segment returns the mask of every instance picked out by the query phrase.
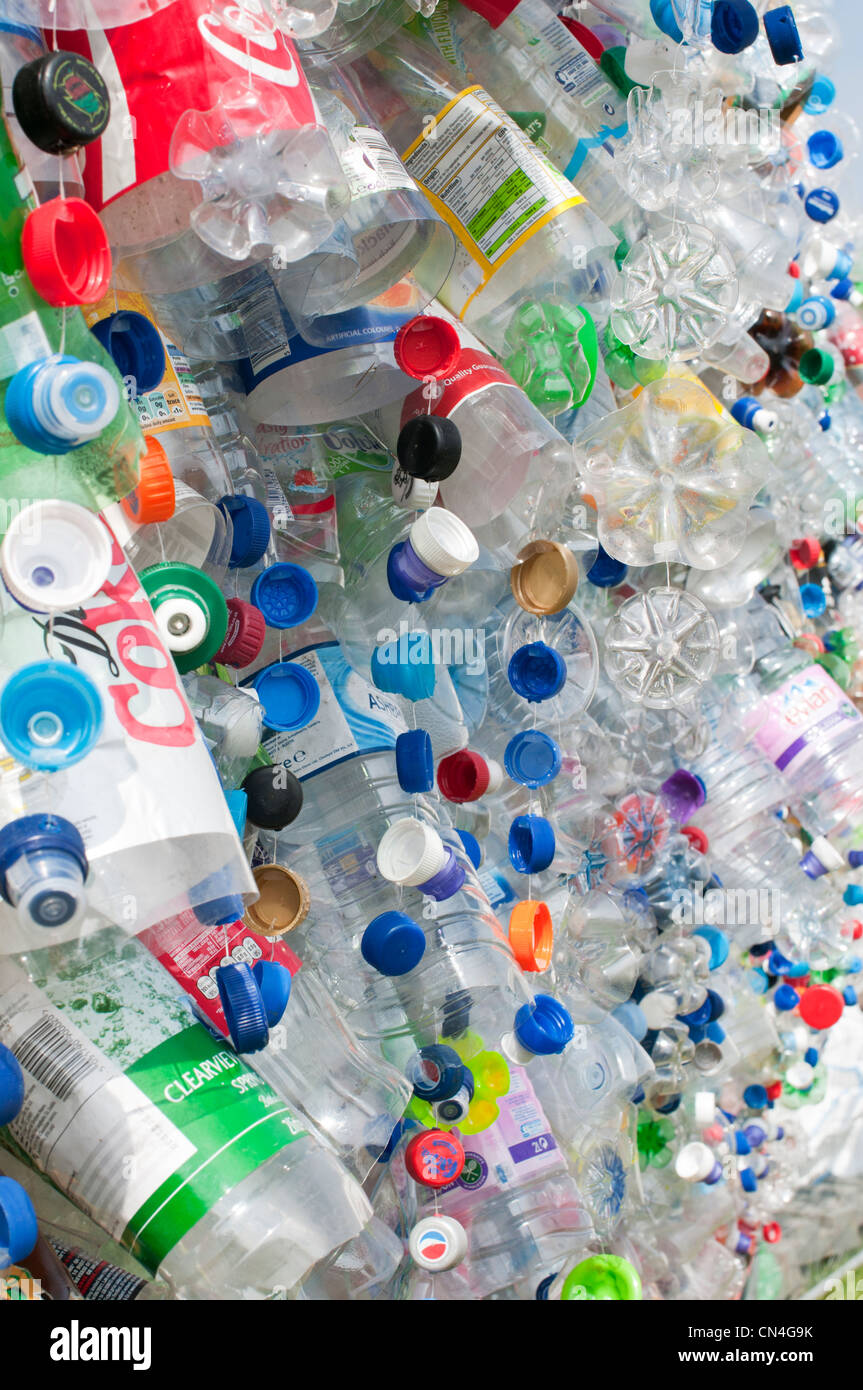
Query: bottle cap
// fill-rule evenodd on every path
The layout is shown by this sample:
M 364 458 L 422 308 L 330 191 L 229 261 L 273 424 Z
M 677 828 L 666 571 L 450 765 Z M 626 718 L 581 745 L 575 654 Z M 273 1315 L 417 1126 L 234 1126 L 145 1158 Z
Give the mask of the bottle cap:
M 275 961 L 260 960 L 251 968 L 261 996 L 269 1028 L 275 1028 L 283 1017 L 289 1001 L 293 977 L 287 967 Z
M 562 759 L 561 750 L 553 739 L 540 730 L 524 730 L 515 735 L 508 744 L 504 753 L 504 765 L 507 775 L 514 781 L 531 789 L 545 785 L 554 779 L 560 771 Z
M 479 842 L 475 836 L 469 832 L 464 830 L 458 829 L 456 832 L 461 841 L 467 858 L 475 870 L 478 870 L 482 861 L 482 851 Z
M 715 48 L 725 54 L 739 54 L 754 43 L 759 33 L 759 16 L 753 5 L 747 0 L 714 0 L 711 21 L 711 38 Z
M 653 20 L 659 30 L 674 42 L 679 44 L 683 42 L 683 35 L 676 16 L 672 0 L 650 0 L 650 13 Z M 717 4 L 725 3 L 725 0 L 716 0 Z
M 225 638 L 214 658 L 215 662 L 231 667 L 241 669 L 251 664 L 260 653 L 266 636 L 266 622 L 262 613 L 257 607 L 238 598 L 227 599 L 228 620 Z
M 382 877 L 388 881 L 406 886 L 424 885 L 443 869 L 447 860 L 446 849 L 438 833 L 430 826 L 411 816 L 394 822 L 383 835 L 377 849 L 377 867 Z
M 388 911 L 374 918 L 365 929 L 361 942 L 361 952 L 364 960 L 381 974 L 394 977 L 407 974 L 418 965 L 425 951 L 426 941 L 422 928 L 405 913 L 397 911 Z
M 429 483 L 439 483 L 450 477 L 455 471 L 460 460 L 462 447 L 461 435 L 456 425 L 449 418 L 430 414 L 418 416 L 410 420 L 402 427 L 397 440 L 396 451 L 398 462 L 403 471 L 414 478 Z
M 814 132 L 807 140 L 807 149 L 809 160 L 817 169 L 830 169 L 842 160 L 844 153 L 842 142 L 838 136 L 828 129 L 822 129 Z
M 0 1251 L 8 1252 L 8 1263 L 15 1264 L 27 1258 L 35 1247 L 39 1234 L 37 1217 L 30 1198 L 25 1189 L 11 1178 L 0 1176 Z M 9 1265 L 4 1261 L 0 1266 L 0 1273 Z
M 823 75 L 817 75 L 813 83 L 809 95 L 804 106 L 804 111 L 811 115 L 822 115 L 830 106 L 836 97 L 836 88 L 832 80 Z
M 0 892 L 7 902 L 14 901 L 6 875 L 22 857 L 38 856 L 59 856 L 74 861 L 80 873 L 82 886 L 88 872 L 88 864 L 83 840 L 75 825 L 66 819 L 50 813 L 41 813 L 21 817 L 8 822 L 0 831 Z M 62 883 L 40 879 L 36 892 L 27 903 L 28 918 L 36 924 L 50 928 L 66 924 L 83 908 L 82 898 L 72 892 L 72 881 L 64 879 Z
M 259 828 L 280 831 L 284 829 L 296 819 L 303 805 L 303 794 L 302 785 L 293 773 L 282 765 L 255 768 L 243 779 L 242 788 L 248 799 L 247 817 L 251 824 Z
M 804 208 L 807 215 L 810 219 L 822 224 L 829 222 L 836 216 L 840 208 L 840 199 L 833 189 L 825 187 L 819 187 L 808 193 L 804 201 Z
M 393 344 L 393 352 L 397 366 L 408 375 L 421 380 L 429 377 L 442 378 L 453 370 L 461 351 L 461 347 L 457 330 L 451 323 L 440 317 L 429 315 L 418 315 L 406 323 L 399 329 Z
M 786 1012 L 793 1010 L 800 1003 L 800 997 L 796 990 L 790 985 L 783 984 L 776 989 L 773 996 L 774 1005 L 781 1011 Z
M 519 1045 L 527 1052 L 539 1055 L 556 1055 L 562 1053 L 575 1034 L 569 1010 L 552 997 L 541 993 L 536 995 L 531 1003 L 523 1005 L 516 1014 L 514 1025 L 514 1034 Z
M 590 1256 L 575 1267 L 564 1280 L 560 1295 L 561 1301 L 579 1301 L 585 1298 L 590 1301 L 640 1301 L 642 1297 L 641 1280 L 635 1268 L 623 1257 L 607 1254 Z
M 678 1153 L 675 1162 L 675 1171 L 679 1177 L 688 1182 L 698 1182 L 705 1181 L 712 1172 L 717 1161 L 715 1153 L 705 1144 L 700 1142 L 693 1142 L 685 1145 Z
M 755 397 L 744 397 L 738 399 L 731 408 L 731 416 L 743 427 L 761 433 L 769 433 L 776 429 L 779 417 L 776 413 L 765 408 Z
M 599 544 L 597 557 L 587 575 L 587 580 L 596 587 L 605 588 L 614 587 L 624 582 L 628 574 L 628 566 L 609 555 Z
M 135 488 L 121 503 L 122 510 L 129 519 L 138 524 L 148 524 L 168 520 L 174 513 L 176 502 L 174 478 L 168 458 L 163 446 L 155 435 L 145 435 L 145 451 L 139 462 L 139 480 Z
M 193 908 L 195 915 L 203 925 L 212 926 L 220 926 L 234 923 L 241 919 L 244 911 L 243 898 L 238 895 L 225 895 L 196 903 Z
M 285 562 L 278 562 L 271 565 L 257 576 L 251 588 L 251 602 L 261 610 L 268 626 L 278 629 L 285 629 L 302 624 L 314 611 L 318 602 L 318 590 L 314 579 L 306 570 L 299 566 Z
M 790 1066 L 786 1073 L 786 1082 L 796 1090 L 806 1091 L 813 1085 L 815 1078 L 815 1072 L 813 1067 L 804 1061 L 798 1061 Z
M 370 665 L 373 684 L 380 690 L 414 701 L 429 699 L 434 694 L 436 675 L 433 651 L 429 634 L 421 630 L 412 632 L 379 647 L 373 651 Z
M 836 364 L 833 357 L 827 350 L 818 348 L 811 348 L 803 354 L 798 365 L 799 374 L 805 383 L 816 385 L 823 385 L 830 381 L 836 368 Z
M 744 1102 L 750 1109 L 759 1110 L 766 1108 L 768 1101 L 768 1094 L 766 1089 L 763 1085 L 757 1084 L 750 1084 L 744 1089 L 743 1096 Z
M 456 804 L 462 804 L 480 799 L 488 790 L 490 782 L 490 771 L 487 761 L 479 754 L 466 749 L 455 752 L 440 761 L 437 771 L 437 781 L 440 792 L 448 800 Z
M 438 496 L 439 484 L 435 481 L 429 481 L 413 476 L 396 463 L 391 476 L 391 490 L 393 498 L 398 505 L 406 510 L 415 511 L 422 511 L 433 505 Z
M 145 394 L 156 389 L 162 382 L 166 368 L 166 354 L 162 338 L 156 326 L 143 314 L 128 310 L 120 310 L 95 323 L 90 330 L 112 358 L 119 373 L 125 379 L 131 378 L 137 395 Z
M 437 574 L 449 578 L 461 574 L 479 558 L 479 547 L 469 528 L 455 515 L 440 507 L 433 507 L 421 514 L 412 526 L 409 535 L 410 545 L 422 563 Z
M 263 1050 L 269 1043 L 269 1033 L 265 1006 L 251 968 L 247 963 L 235 964 L 221 964 L 216 971 L 216 984 L 233 1046 L 238 1053 L 253 1053 Z
M 37 148 L 51 154 L 65 154 L 87 145 L 101 136 L 107 127 L 110 115 L 110 103 L 108 89 L 98 70 L 85 58 L 77 53 L 60 50 L 44 54 L 19 69 L 15 76 L 12 89 L 12 100 L 16 117 L 25 134 Z
M 45 500 L 32 503 L 17 513 L 9 525 L 0 550 L 0 570 L 9 593 L 23 607 L 38 613 L 62 612 L 75 607 L 99 592 L 108 576 L 112 565 L 112 543 L 109 531 L 96 515 L 83 506 L 58 500 Z
M 821 555 L 821 548 L 819 540 L 815 537 L 804 537 L 799 540 L 794 541 L 789 551 L 789 556 L 795 568 L 805 571 L 817 564 Z
M 437 901 L 443 901 L 455 895 L 462 887 L 466 878 L 465 870 L 458 861 L 451 846 L 445 846 L 445 860 L 443 866 L 428 879 L 417 886 L 423 894 Z
M 456 1095 L 464 1084 L 465 1066 L 459 1054 L 450 1046 L 443 1044 L 433 1044 L 422 1048 L 411 1058 L 406 1068 L 406 1075 L 416 1096 L 431 1103 L 448 1099 Z
M 697 810 L 704 805 L 707 798 L 703 781 L 696 775 L 683 768 L 679 768 L 661 784 L 660 790 L 664 797 L 674 820 L 682 824 Z
M 518 873 L 540 873 L 549 867 L 554 858 L 556 846 L 554 832 L 550 822 L 541 816 L 528 814 L 517 817 L 511 824 L 508 839 L 508 850 L 510 861 Z
M 17 1059 L 8 1047 L 0 1043 L 0 1128 L 12 1123 L 21 1110 L 25 1100 L 25 1085 L 23 1072 Z M 4 1244 L 0 1237 L 0 1245 Z
M 315 718 L 320 707 L 321 693 L 318 683 L 312 673 L 298 662 L 288 660 L 275 663 L 258 672 L 253 679 L 253 686 L 257 691 L 264 710 L 265 723 L 270 729 L 281 732 L 292 732 L 303 728 Z
M 709 847 L 709 841 L 707 836 L 701 828 L 693 825 L 684 825 L 680 827 L 680 833 L 684 835 L 693 849 L 702 854 L 707 854 Z
M 836 309 L 832 298 L 824 296 L 812 296 L 802 301 L 796 313 L 797 320 L 801 327 L 808 331 L 817 331 L 830 326 L 836 319 Z
M 523 970 L 531 972 L 543 972 L 550 966 L 553 946 L 553 927 L 551 915 L 547 904 L 540 900 L 526 900 L 516 903 L 510 914 L 508 929 L 509 941 L 516 960 Z
M 51 660 L 23 666 L 7 682 L 0 696 L 0 739 L 10 754 L 27 767 L 48 771 L 70 766 L 82 759 L 97 742 L 102 729 L 103 715 L 101 696 L 94 682 L 85 673 L 65 662 Z
M 22 444 L 38 453 L 55 454 L 67 453 L 100 434 L 115 417 L 120 405 L 120 393 L 113 377 L 106 369 L 93 362 L 84 362 L 74 357 L 57 355 L 32 362 L 14 375 L 8 385 L 5 401 L 6 422 Z
M 819 1031 L 831 1028 L 841 1017 L 844 1007 L 844 1002 L 839 991 L 828 985 L 815 985 L 804 991 L 800 1000 L 800 1015 L 808 1026 Z
M 800 586 L 799 593 L 802 606 L 807 617 L 816 618 L 825 612 L 827 604 L 825 592 L 820 584 L 807 583 Z
M 692 934 L 705 940 L 710 947 L 710 956 L 709 967 L 711 971 L 720 967 L 728 957 L 730 944 L 727 934 L 719 929 L 711 926 L 697 928 Z
M 216 505 L 232 520 L 232 544 L 229 569 L 246 568 L 256 564 L 265 554 L 270 541 L 271 531 L 270 517 L 266 507 L 256 498 L 242 494 L 223 496 Z M 306 575 L 306 571 L 299 569 L 300 574 Z M 317 593 L 315 588 L 315 604 L 317 600 Z M 291 623 L 283 626 L 295 625 Z
M 530 702 L 541 702 L 558 694 L 566 681 L 566 666 L 561 654 L 543 642 L 534 642 L 518 648 L 511 657 L 507 671 L 509 683 L 517 694 Z
M 402 790 L 410 794 L 424 793 L 434 789 L 434 763 L 431 739 L 426 730 L 416 729 L 399 734 L 395 746 L 397 779 Z
M 404 1152 L 405 1167 L 410 1177 L 419 1184 L 435 1189 L 444 1188 L 457 1180 L 463 1170 L 465 1159 L 464 1149 L 456 1136 L 441 1130 L 424 1130 L 410 1140 Z
M 104 297 L 110 284 L 112 267 L 110 246 L 105 228 L 96 212 L 82 199 L 57 197 L 28 212 L 21 235 L 21 251 L 25 269 L 37 293 L 51 306 L 62 307 L 96 303 Z
M 152 605 L 160 635 L 171 654 L 179 671 L 185 674 L 212 660 L 224 640 L 227 629 L 228 613 L 226 601 L 219 587 L 211 577 L 194 566 L 181 562 L 166 562 L 151 566 L 141 572 L 140 581 Z
M 846 887 L 843 893 L 843 902 L 849 906 L 856 906 L 863 902 L 863 886 L 852 884 Z
M 572 599 L 578 585 L 578 565 L 574 553 L 567 547 L 557 542 L 538 540 L 530 543 L 519 552 L 516 563 L 511 569 L 510 580 L 513 594 L 520 607 L 528 612 L 539 615 L 553 614 L 562 611 Z
M 462 1263 L 468 1253 L 468 1237 L 463 1227 L 454 1217 L 437 1214 L 423 1219 L 412 1228 L 408 1240 L 409 1253 L 415 1264 L 429 1272 L 442 1272 L 453 1268 Z
M 763 21 L 765 34 L 775 63 L 781 66 L 803 60 L 804 55 L 792 9 L 789 5 L 784 5 L 763 13 Z
M 311 902 L 309 888 L 302 877 L 284 866 L 276 864 L 257 865 L 252 871 L 259 894 L 257 901 L 245 907 L 244 921 L 253 930 L 267 937 L 276 937 L 287 933 L 302 923 L 308 914 Z

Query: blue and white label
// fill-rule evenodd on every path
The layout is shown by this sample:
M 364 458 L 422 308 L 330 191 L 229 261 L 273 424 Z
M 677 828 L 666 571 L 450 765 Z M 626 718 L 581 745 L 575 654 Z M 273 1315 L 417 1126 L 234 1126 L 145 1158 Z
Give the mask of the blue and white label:
M 377 690 L 349 666 L 337 643 L 328 643 L 307 649 L 290 657 L 311 673 L 320 688 L 321 700 L 317 716 L 300 731 L 275 734 L 266 740 L 264 746 L 273 763 L 285 766 L 302 781 L 348 759 L 394 748 L 397 737 L 408 729 L 400 707 L 392 697 Z

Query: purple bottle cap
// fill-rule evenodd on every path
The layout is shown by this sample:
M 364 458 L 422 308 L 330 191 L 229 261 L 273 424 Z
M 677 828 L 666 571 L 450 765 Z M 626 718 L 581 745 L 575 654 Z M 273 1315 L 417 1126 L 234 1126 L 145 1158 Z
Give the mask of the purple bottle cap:
M 445 846 L 446 858 L 443 867 L 428 880 L 418 886 L 420 892 L 438 901 L 442 901 L 451 897 L 460 890 L 465 881 L 466 875 L 464 870 L 457 861 L 453 851 L 449 846 Z

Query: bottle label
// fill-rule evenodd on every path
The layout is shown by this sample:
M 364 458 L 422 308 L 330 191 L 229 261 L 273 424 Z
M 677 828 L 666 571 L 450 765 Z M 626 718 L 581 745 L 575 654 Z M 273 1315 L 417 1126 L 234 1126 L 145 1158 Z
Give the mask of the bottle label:
M 374 127 L 355 125 L 350 132 L 347 148 L 340 154 L 340 161 L 350 189 L 352 199 L 395 190 L 416 190 L 417 186 L 382 133 Z
M 195 1010 L 226 1037 L 228 1030 L 216 980 L 219 966 L 248 963 L 252 967 L 260 960 L 274 961 L 285 966 L 293 976 L 301 967 L 300 959 L 281 938 L 265 938 L 251 931 L 241 920 L 227 926 L 204 927 L 193 912 L 187 910 L 141 933 L 138 938 L 194 1001 Z
M 313 343 L 301 336 L 291 326 L 289 340 L 275 348 L 237 362 L 237 369 L 248 395 L 265 380 L 277 373 L 337 350 L 353 348 L 372 343 L 392 342 L 403 325 L 418 312 L 421 306 L 412 302 L 405 307 L 389 308 L 385 302 L 390 297 L 386 294 L 359 308 L 315 318 L 312 330 L 318 341 Z
M 0 1301 L 42 1301 L 51 1297 L 43 1290 L 41 1281 L 33 1277 L 26 1268 L 9 1264 L 0 1270 Z
M 124 377 L 124 386 L 127 399 L 136 411 L 142 430 L 157 434 L 170 429 L 180 429 L 194 426 L 210 428 L 210 420 L 187 359 L 159 330 L 166 357 L 165 372 L 159 385 L 150 392 L 139 392 L 134 377 Z M 133 292 L 113 291 L 96 305 L 82 307 L 86 323 L 90 327 L 118 311 L 137 312 L 155 323 L 153 313 L 144 296 Z
M 459 1178 L 440 1193 L 447 1198 L 445 1209 L 453 1214 L 509 1187 L 554 1173 L 566 1171 L 566 1164 L 524 1068 L 510 1065 L 511 1086 L 508 1095 L 498 1099 L 500 1113 L 493 1126 L 477 1135 L 464 1138 L 465 1166 Z
M 0 961 L 0 1038 L 15 1054 L 26 1076 L 25 1103 L 8 1133 L 40 1171 L 137 1257 L 145 1268 L 155 1271 L 169 1251 L 224 1195 L 285 1146 L 307 1133 L 275 1093 L 226 1045 L 222 1046 L 201 1025 L 188 1026 L 123 1067 L 120 1063 L 128 1046 L 122 1032 L 122 1011 L 111 1013 L 107 996 L 99 1006 L 116 1021 L 105 1053 L 73 1021 L 90 1014 L 89 1008 L 76 1009 L 75 978 L 62 1012 L 9 958 Z M 136 968 L 134 972 L 143 1002 L 155 984 Z
M 133 1301 L 147 1285 L 146 1280 L 126 1270 L 105 1261 L 95 1260 L 77 1248 L 67 1246 L 52 1237 L 49 1242 L 59 1259 L 71 1281 L 85 1300 Z
M 408 395 L 403 404 L 401 418 L 402 427 L 410 419 L 429 413 L 430 409 L 436 415 L 448 417 L 460 403 L 493 386 L 504 386 L 518 389 L 516 384 L 500 364 L 486 352 L 465 348 L 459 356 L 457 365 L 452 374 L 436 383 L 443 393 L 429 397 L 425 387 L 419 387 Z
M 395 748 L 396 738 L 408 729 L 400 708 L 394 699 L 374 687 L 348 665 L 337 643 L 328 643 L 305 649 L 287 658 L 300 664 L 316 679 L 321 695 L 320 707 L 314 720 L 298 732 L 276 733 L 265 740 L 263 745 L 272 762 L 286 767 L 302 781 L 348 759 Z
M 462 317 L 474 297 L 491 278 L 538 230 L 569 209 L 585 201 L 572 184 L 541 155 L 525 133 L 481 87 L 473 85 L 451 100 L 404 153 L 403 162 L 444 220 L 450 225 L 464 252 L 450 281 L 456 301 L 450 306 Z
M 760 708 L 767 714 L 754 734 L 755 741 L 780 770 L 790 768 L 795 773 L 823 751 L 825 736 L 847 726 L 848 721 L 861 722 L 861 716 L 847 696 L 820 665 L 814 664 L 790 677 L 763 701 Z
M 242 7 L 228 6 L 216 13 L 209 0 L 184 0 L 183 5 L 170 5 L 137 22 L 105 30 L 96 27 L 59 34 L 56 47 L 84 54 L 99 69 L 109 89 L 112 115 L 103 137 L 88 149 L 84 175 L 86 198 L 98 212 L 119 195 L 168 171 L 172 135 L 185 112 L 209 113 L 218 107 L 224 86 L 241 81 L 257 92 L 278 129 L 290 130 L 315 122 L 314 103 L 294 47 L 257 0 L 244 0 Z
M 52 350 L 40 316 L 33 310 L 0 327 L 0 381 L 5 380 L 30 363 L 50 355 Z M 13 282 L 12 287 L 17 292 L 14 282 L 17 276 L 3 277 Z

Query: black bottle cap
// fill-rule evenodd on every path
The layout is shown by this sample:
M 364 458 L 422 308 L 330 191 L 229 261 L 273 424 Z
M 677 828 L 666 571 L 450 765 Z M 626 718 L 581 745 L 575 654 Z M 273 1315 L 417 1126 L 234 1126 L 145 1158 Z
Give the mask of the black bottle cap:
M 303 793 L 301 784 L 295 776 L 281 765 L 253 769 L 241 784 L 248 798 L 247 818 L 257 828 L 280 831 L 293 822 L 299 814 L 303 803 Z
M 461 455 L 461 437 L 458 428 L 448 418 L 432 415 L 422 415 L 411 420 L 402 428 L 397 441 L 397 456 L 402 469 L 411 476 L 428 481 L 442 481 L 451 476 L 458 465 Z
M 106 128 L 110 114 L 110 101 L 107 86 L 96 68 L 83 56 L 72 52 L 58 51 L 48 53 L 20 68 L 13 81 L 12 96 L 15 115 L 25 135 L 41 150 L 55 154 L 69 153 L 97 139 Z

